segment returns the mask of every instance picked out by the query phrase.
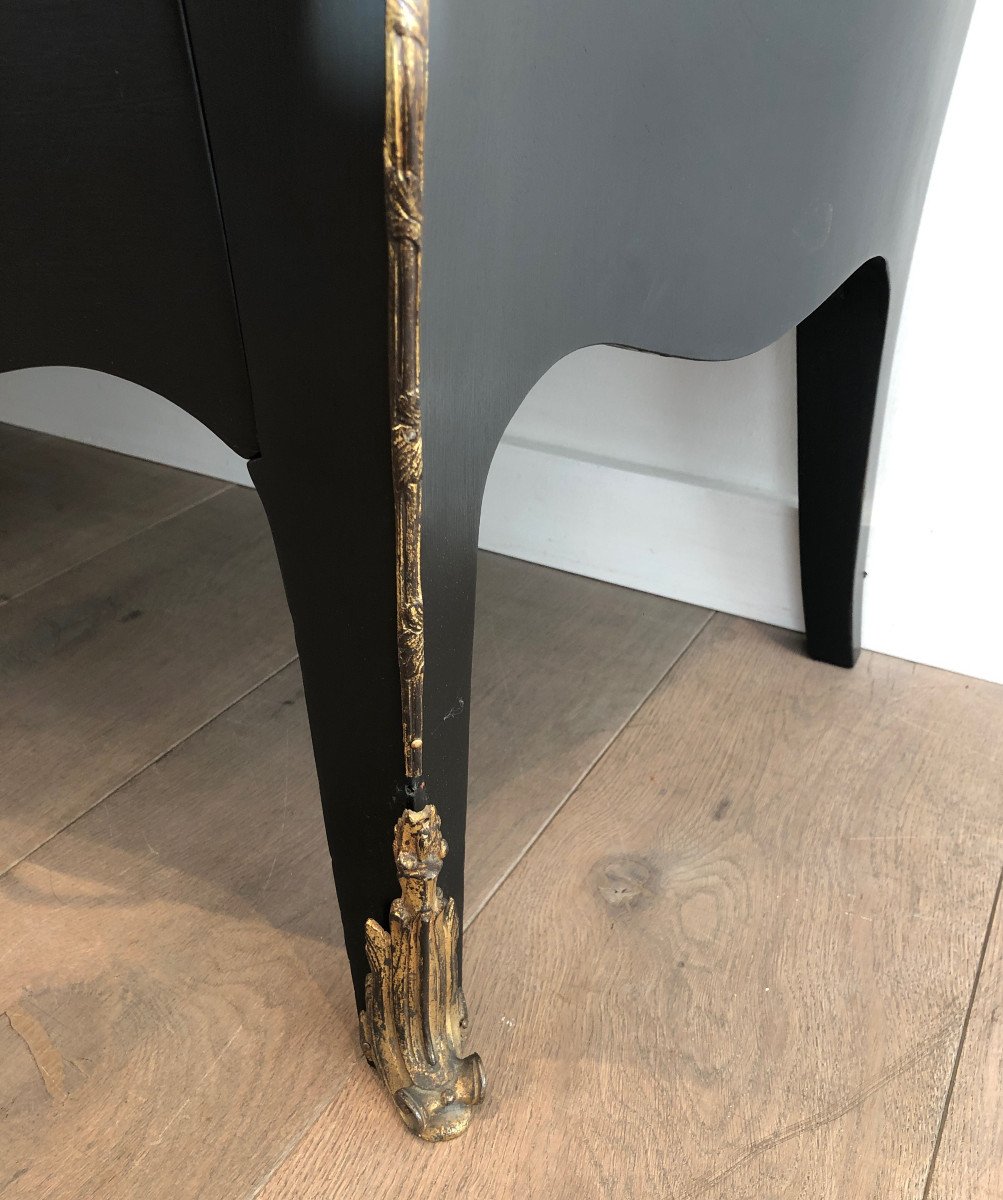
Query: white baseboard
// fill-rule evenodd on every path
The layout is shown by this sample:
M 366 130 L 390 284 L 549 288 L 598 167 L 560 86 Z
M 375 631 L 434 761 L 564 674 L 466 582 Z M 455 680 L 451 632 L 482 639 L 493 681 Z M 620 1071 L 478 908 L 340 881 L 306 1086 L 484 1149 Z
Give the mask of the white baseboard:
M 802 629 L 795 498 L 662 467 L 654 467 L 513 435 L 504 439 L 493 464 L 484 503 L 480 540 L 486 549 L 656 594 L 798 630 Z M 929 404 L 927 441 L 899 451 L 892 435 L 881 473 L 869 549 L 862 641 L 866 648 L 1003 684 L 1003 640 L 997 633 L 1003 582 L 1003 558 L 985 550 L 999 513 L 992 427 L 984 397 L 972 375 L 972 384 L 955 395 L 956 422 L 944 426 L 940 404 Z M 190 416 L 149 392 L 103 374 L 56 367 L 14 372 L 0 377 L 0 420 L 247 485 L 250 481 L 243 461 Z M 935 448 L 947 464 L 957 464 L 950 486 L 942 480 L 932 488 L 926 473 Z M 915 403 L 918 383 L 897 388 L 909 394 L 914 424 L 924 411 Z M 984 430 L 980 442 L 967 438 L 970 427 Z M 951 390 L 945 378 L 934 400 Z M 619 438 L 618 449 L 629 448 L 630 437 Z
M 19 370 L 0 376 L 0 421 L 250 487 L 246 462 L 196 419 L 153 392 L 113 376 L 79 368 L 54 366 Z
M 480 544 L 485 549 L 663 596 L 797 630 L 803 630 L 797 543 L 797 508 L 795 499 L 735 489 L 715 481 L 589 456 L 515 438 L 505 438 L 496 454 L 488 481 L 480 528 Z
M 504 439 L 491 468 L 483 509 L 479 543 L 486 549 L 637 589 L 791 628 L 803 628 L 798 582 L 796 503 L 792 497 L 779 497 L 696 476 L 610 459 L 513 436 Z M 98 372 L 48 366 L 10 373 L 0 380 L 0 420 L 244 485 L 250 484 L 245 462 L 190 415 L 143 388 Z

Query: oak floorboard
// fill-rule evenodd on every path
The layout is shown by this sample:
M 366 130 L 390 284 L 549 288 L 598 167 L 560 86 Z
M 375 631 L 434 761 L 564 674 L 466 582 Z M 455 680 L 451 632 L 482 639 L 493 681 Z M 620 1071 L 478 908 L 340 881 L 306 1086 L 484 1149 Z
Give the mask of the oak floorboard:
M 0 1090 L 0 1195 L 5 1200 L 82 1200 L 241 1196 L 354 1068 L 355 1043 L 334 899 L 296 663 L 291 664 L 0 878 L 0 961 Z M 18 1033 L 12 1013 L 35 1022 L 53 1048 L 40 1063 L 34 1042 Z M 54 1060 L 61 1065 L 63 1099 L 55 1098 L 47 1085 Z
M 173 1200 L 224 1200 L 253 1195 L 330 1101 L 364 1071 L 304 713 L 298 664 L 285 668 L 72 824 L 0 879 L 0 1069 L 0 1195 L 6 1200 L 120 1200 L 169 1194 Z M 479 587 L 468 879 L 471 912 L 482 905 L 538 830 L 680 654 L 708 616 L 705 612 L 510 560 L 485 558 Z M 508 771 L 511 793 L 502 822 L 495 803 L 498 771 Z
M 868 653 L 853 673 L 808 661 L 794 636 L 717 615 L 642 708 L 474 921 L 465 940 L 465 975 L 475 1047 L 486 1062 L 490 1093 L 464 1138 L 432 1149 L 409 1136 L 369 1072 L 357 1069 L 258 1195 L 258 1200 L 430 1197 L 666 1198 L 859 1200 L 920 1199 L 980 952 L 1000 858 L 998 729 L 1003 712 L 1003 688 Z
M 472 885 L 467 887 L 466 920 L 473 919 L 494 888 L 530 845 L 571 791 L 710 618 L 708 610 L 482 551 L 479 555 L 470 744 L 470 768 L 467 858 Z
M 985 956 L 974 999 L 941 1140 L 931 1177 L 928 1200 L 999 1200 L 1003 1195 L 1003 915 L 997 898 L 995 917 L 989 932 Z
M 145 766 L 294 657 L 294 642 L 270 535 L 256 494 L 232 487 L 110 549 L 0 608 L 0 795 L 0 872 L 19 860 Z
M 0 424 L 0 605 L 160 521 L 229 487 L 220 481 L 5 424 Z

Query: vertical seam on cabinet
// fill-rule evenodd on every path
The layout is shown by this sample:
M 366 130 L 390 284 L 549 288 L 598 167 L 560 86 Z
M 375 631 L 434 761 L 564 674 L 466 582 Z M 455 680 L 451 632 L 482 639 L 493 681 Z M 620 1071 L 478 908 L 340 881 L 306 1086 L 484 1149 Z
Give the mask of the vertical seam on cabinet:
M 236 320 L 241 352 L 250 401 L 250 418 L 256 451 L 254 457 L 260 456 L 260 448 L 253 397 L 253 388 L 246 347 L 243 323 L 236 289 L 230 243 L 219 188 L 215 159 L 206 115 L 204 97 L 193 46 L 185 0 L 177 0 L 178 13 L 194 88 L 199 121 L 208 164 L 213 197 L 218 217 L 226 262 L 228 282 Z

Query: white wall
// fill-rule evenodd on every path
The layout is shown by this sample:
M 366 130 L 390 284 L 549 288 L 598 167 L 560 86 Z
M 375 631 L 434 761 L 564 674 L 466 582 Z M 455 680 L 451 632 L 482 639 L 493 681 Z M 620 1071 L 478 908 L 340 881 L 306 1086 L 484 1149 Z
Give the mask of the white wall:
M 492 465 L 481 522 L 481 545 L 494 550 L 644 590 L 794 628 L 803 628 L 798 577 L 794 337 L 790 335 L 749 359 L 726 363 L 695 363 L 603 347 L 584 349 L 556 364 L 534 388 L 514 418 Z
M 696 364 L 594 346 L 558 363 L 533 390 L 508 430 L 489 481 L 480 533 L 488 548 L 794 628 L 802 627 L 797 571 L 794 347 L 791 335 L 759 354 L 732 364 Z M 996 625 L 1003 603 L 999 524 L 1003 513 L 1003 393 L 995 360 L 1003 317 L 999 294 L 1003 257 L 995 220 L 1000 207 L 999 114 L 1003 112 L 1003 76 L 996 61 L 1003 38 L 1003 5 L 978 0 L 926 204 L 898 342 L 873 515 L 863 627 L 864 644 L 873 649 L 1003 682 L 1003 637 Z M 197 423 L 158 397 L 111 378 L 62 367 L 14 373 L 0 379 L 0 419 L 246 483 L 245 465 Z
M 155 393 L 100 372 L 57 366 L 14 371 L 0 376 L 0 421 L 44 432 L 251 486 L 244 461 L 195 419 Z
M 1003 79 L 999 59 L 1003 38 L 1003 6 L 996 0 L 977 0 L 921 223 L 893 365 L 887 421 L 873 511 L 863 628 L 863 644 L 888 653 L 1003 683 L 1003 381 L 999 360 L 1003 330 L 1003 240 L 998 229 L 1003 202 Z
M 581 351 L 548 371 L 518 412 L 493 467 L 482 523 L 482 542 L 492 548 L 793 628 L 802 628 L 796 548 L 796 422 L 793 336 L 736 364 L 692 364 L 599 347 Z M 1000 154 L 1003 77 L 997 57 L 1003 42 L 1003 5 L 978 0 L 928 192 L 899 332 L 872 517 L 862 635 L 865 647 L 1003 683 L 1003 384 L 997 359 L 1003 334 L 1003 243 L 998 230 L 1003 174 Z M 587 395 L 589 422 L 578 416 Z

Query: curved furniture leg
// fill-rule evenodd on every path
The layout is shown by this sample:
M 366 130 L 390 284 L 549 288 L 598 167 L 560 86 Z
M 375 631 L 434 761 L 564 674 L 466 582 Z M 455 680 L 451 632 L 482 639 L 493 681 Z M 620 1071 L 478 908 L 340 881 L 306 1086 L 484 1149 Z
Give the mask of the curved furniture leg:
M 371 430 L 356 425 L 346 447 L 333 455 L 301 443 L 295 453 L 268 453 L 251 463 L 251 472 L 268 515 L 295 629 L 332 863 L 366 1053 L 410 1129 L 426 1140 L 442 1140 L 462 1132 L 485 1087 L 479 1059 L 462 1056 L 467 1012 L 460 985 L 464 846 L 478 499 L 467 495 L 471 473 L 460 455 L 436 454 L 430 481 L 436 496 L 449 497 L 470 519 L 444 524 L 432 512 L 423 524 L 423 585 L 428 609 L 424 774 L 416 778 L 405 773 L 395 602 L 394 509 L 391 486 L 386 410 L 373 404 Z M 459 694 L 466 702 L 444 721 Z
M 401 756 L 401 726 L 394 617 L 393 512 L 387 467 L 386 421 L 375 412 L 369 422 L 354 421 L 345 435 L 348 444 L 343 450 L 292 444 L 273 447 L 249 465 L 251 474 L 267 513 L 295 631 L 320 790 L 349 962 L 358 1005 L 364 1005 L 367 965 L 364 928 L 369 917 L 384 917 L 398 889 L 390 851 L 395 821 L 409 801 Z
M 861 595 L 866 547 L 865 500 L 876 447 L 875 429 L 889 302 L 888 276 L 885 261 L 878 258 L 868 261 L 797 328 L 798 456 L 801 577 L 808 650 L 812 658 L 852 668 L 860 652 Z
M 467 746 L 466 717 L 427 755 L 424 743 L 426 645 L 423 552 L 432 565 L 427 574 L 439 629 L 448 629 L 440 676 L 469 695 L 477 520 L 423 523 L 424 466 L 419 343 L 424 120 L 426 106 L 427 0 L 387 0 L 384 165 L 388 260 L 388 405 L 374 402 L 364 426 L 331 464 L 310 440 L 293 454 L 267 446 L 251 468 L 270 519 L 295 626 L 339 900 L 359 1008 L 361 1044 L 409 1128 L 424 1140 L 442 1141 L 463 1132 L 486 1087 L 480 1059 L 461 1051 L 468 1018 L 459 977 Z M 438 492 L 468 516 L 477 507 L 466 494 L 475 475 L 461 453 L 437 458 Z M 447 850 L 432 798 L 450 820 L 452 899 L 438 885 Z M 454 573 L 442 531 L 462 527 L 459 556 L 467 569 Z M 390 862 L 395 866 L 401 895 L 390 903 Z

